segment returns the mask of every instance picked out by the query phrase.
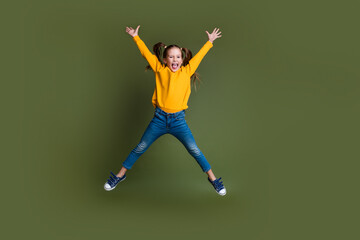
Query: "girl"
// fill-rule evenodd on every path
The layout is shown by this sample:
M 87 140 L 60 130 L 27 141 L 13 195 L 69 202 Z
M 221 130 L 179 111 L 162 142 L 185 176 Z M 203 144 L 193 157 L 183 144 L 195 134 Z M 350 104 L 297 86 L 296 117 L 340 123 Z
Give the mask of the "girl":
M 216 27 L 210 35 L 206 30 L 208 36 L 208 40 L 198 53 L 193 58 L 191 51 L 186 48 L 181 48 L 176 45 L 167 46 L 160 42 L 154 45 L 153 50 L 155 55 L 150 52 L 138 34 L 139 26 L 135 29 L 126 26 L 126 32 L 131 36 L 138 47 L 142 56 L 146 59 L 149 64 L 145 69 L 152 69 L 155 74 L 156 84 L 152 99 L 152 103 L 155 109 L 154 116 L 144 133 L 139 143 L 131 152 L 123 163 L 123 166 L 116 176 L 112 171 L 110 177 L 104 185 L 105 190 L 109 191 L 115 188 L 117 184 L 126 178 L 126 171 L 132 167 L 135 162 L 149 147 L 153 142 L 161 136 L 168 133 L 176 137 L 196 160 L 204 172 L 208 175 L 208 179 L 218 194 L 223 195 L 227 194 L 220 177 L 217 179 L 211 169 L 210 165 L 203 154 L 197 146 L 193 136 L 185 120 L 185 111 L 188 107 L 187 104 L 191 90 L 190 79 L 192 78 L 194 83 L 198 77 L 195 71 L 203 58 L 213 45 L 214 40 L 221 37 L 219 30 Z M 162 60 L 160 58 L 162 46 L 164 49 Z

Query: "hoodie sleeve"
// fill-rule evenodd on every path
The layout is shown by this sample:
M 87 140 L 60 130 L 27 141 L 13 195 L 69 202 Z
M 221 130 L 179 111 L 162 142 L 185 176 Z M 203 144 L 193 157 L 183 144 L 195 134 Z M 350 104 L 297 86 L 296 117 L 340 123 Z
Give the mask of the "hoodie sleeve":
M 140 38 L 138 35 L 134 37 L 133 38 L 134 42 L 136 43 L 139 49 L 141 54 L 147 61 L 154 72 L 158 72 L 162 65 L 161 63 L 155 55 L 151 53 L 145 44 Z
M 190 75 L 190 76 L 194 74 L 200 63 L 207 53 L 213 46 L 213 44 L 209 41 L 207 41 L 197 54 L 192 58 L 190 60 L 188 65 L 186 66 L 188 71 Z

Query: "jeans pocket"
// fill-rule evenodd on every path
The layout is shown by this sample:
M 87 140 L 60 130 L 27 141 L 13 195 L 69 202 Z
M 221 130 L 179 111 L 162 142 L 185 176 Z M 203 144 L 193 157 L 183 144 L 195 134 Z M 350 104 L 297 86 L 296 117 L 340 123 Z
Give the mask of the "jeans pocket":
M 154 112 L 154 117 L 159 118 L 160 118 L 160 114 L 158 112 Z
M 175 118 L 176 121 L 181 121 L 185 120 L 185 113 L 181 113 L 183 114 L 180 114 L 177 116 Z

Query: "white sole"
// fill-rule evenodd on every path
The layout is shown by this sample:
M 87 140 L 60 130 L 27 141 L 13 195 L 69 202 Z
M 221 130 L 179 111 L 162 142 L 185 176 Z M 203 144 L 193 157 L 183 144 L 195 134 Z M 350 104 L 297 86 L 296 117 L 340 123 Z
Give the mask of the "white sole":
M 226 195 L 227 191 L 226 192 L 226 187 L 225 189 L 224 187 L 225 191 L 224 193 L 217 192 L 218 194 L 222 196 Z

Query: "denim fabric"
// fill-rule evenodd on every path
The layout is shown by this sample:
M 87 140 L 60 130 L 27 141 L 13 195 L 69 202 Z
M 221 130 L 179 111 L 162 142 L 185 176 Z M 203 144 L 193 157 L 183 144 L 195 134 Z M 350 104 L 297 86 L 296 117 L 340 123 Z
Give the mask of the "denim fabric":
M 210 165 L 203 154 L 197 146 L 195 142 L 194 138 L 186 122 L 185 117 L 185 110 L 179 112 L 173 113 L 168 113 L 156 107 L 153 119 L 152 119 L 144 133 L 139 143 L 131 152 L 123 163 L 123 165 L 126 169 L 130 169 L 136 161 L 150 146 L 153 142 L 161 136 L 165 134 L 170 134 L 176 137 L 185 147 L 189 153 L 193 156 L 200 166 L 205 173 L 211 169 Z

